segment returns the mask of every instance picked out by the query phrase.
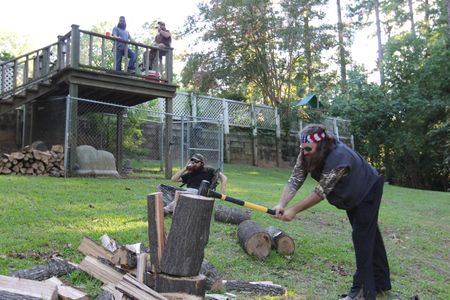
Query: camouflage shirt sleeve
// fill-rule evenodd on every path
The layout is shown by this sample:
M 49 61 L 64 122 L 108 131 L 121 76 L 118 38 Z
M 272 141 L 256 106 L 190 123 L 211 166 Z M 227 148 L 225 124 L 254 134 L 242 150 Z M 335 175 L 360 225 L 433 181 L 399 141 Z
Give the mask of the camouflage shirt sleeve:
M 322 173 L 320 179 L 319 184 L 314 190 L 315 193 L 322 199 L 326 198 L 327 195 L 332 191 L 339 180 L 343 177 L 347 175 L 349 171 L 348 168 L 336 168 L 328 172 Z
M 303 184 L 307 176 L 307 172 L 304 167 L 303 164 L 303 151 L 300 151 L 299 156 L 298 154 L 297 160 L 290 177 L 287 184 L 291 191 L 295 193 L 297 191 L 298 191 Z

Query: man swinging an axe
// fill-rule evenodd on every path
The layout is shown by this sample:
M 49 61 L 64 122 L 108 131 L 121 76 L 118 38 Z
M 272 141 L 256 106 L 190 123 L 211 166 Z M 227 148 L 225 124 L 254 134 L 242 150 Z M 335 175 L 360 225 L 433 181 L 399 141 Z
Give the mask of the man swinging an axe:
M 352 227 L 352 236 L 356 259 L 356 271 L 353 278 L 353 284 L 348 293 L 343 295 L 341 300 L 364 299 L 375 300 L 377 293 L 384 293 L 391 289 L 390 272 L 386 252 L 378 226 L 378 214 L 383 191 L 384 180 L 373 167 L 368 164 L 360 155 L 342 143 L 335 140 L 333 136 L 328 133 L 325 126 L 318 124 L 311 124 L 303 129 L 299 136 L 301 144 L 300 151 L 296 164 L 276 206 L 272 208 L 277 212 L 274 217 L 284 221 L 291 221 L 299 213 L 315 205 L 325 198 L 333 205 L 340 209 L 345 210 Z M 306 179 L 308 173 L 320 184 L 303 200 L 288 208 L 285 207 L 295 195 Z

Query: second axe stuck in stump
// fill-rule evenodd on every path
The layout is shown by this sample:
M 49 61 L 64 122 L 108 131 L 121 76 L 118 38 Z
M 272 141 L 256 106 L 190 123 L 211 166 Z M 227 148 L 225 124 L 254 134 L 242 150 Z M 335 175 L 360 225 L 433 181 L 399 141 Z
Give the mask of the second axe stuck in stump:
M 209 188 L 210 184 L 209 181 L 203 180 L 199 188 L 198 193 L 200 195 L 219 199 L 252 209 L 255 210 L 273 215 L 275 215 L 276 211 L 260 205 L 234 198 L 225 195 L 214 191 L 210 189 Z

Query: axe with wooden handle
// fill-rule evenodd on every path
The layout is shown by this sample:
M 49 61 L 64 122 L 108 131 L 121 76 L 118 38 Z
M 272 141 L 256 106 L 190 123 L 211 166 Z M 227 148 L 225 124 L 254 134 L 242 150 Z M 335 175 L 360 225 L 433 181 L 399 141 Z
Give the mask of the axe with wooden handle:
M 202 196 L 220 199 L 229 202 L 242 206 L 255 210 L 273 215 L 275 215 L 276 211 L 272 209 L 246 201 L 245 201 L 227 196 L 209 189 L 210 183 L 203 179 L 198 190 L 198 195 L 202 195 Z

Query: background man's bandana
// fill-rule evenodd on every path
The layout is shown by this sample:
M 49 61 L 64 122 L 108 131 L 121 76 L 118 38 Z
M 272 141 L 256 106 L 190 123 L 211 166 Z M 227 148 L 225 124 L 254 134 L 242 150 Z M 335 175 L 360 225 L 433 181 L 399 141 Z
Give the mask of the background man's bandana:
M 301 143 L 316 143 L 322 141 L 325 137 L 326 136 L 325 132 L 321 132 L 323 133 L 315 133 L 308 135 L 301 134 Z

